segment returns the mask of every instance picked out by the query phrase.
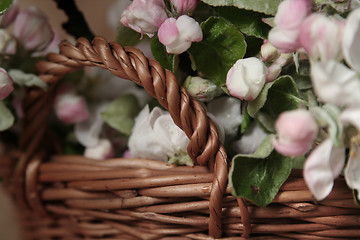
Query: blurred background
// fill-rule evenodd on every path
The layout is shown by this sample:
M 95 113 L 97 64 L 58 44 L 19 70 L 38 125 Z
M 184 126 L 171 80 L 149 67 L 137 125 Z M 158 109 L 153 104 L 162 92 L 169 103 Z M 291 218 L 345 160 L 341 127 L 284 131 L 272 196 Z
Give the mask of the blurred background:
M 91 31 L 96 35 L 105 37 L 109 41 L 114 41 L 116 34 L 116 27 L 118 23 L 123 9 L 130 4 L 131 0 L 74 0 L 78 8 L 83 14 Z M 7 194 L 0 182 L 0 240 L 21 240 L 19 227 L 16 223 L 16 213 L 11 198 Z M 40 9 L 47 15 L 50 23 L 54 28 L 54 30 L 60 39 L 73 39 L 61 28 L 61 24 L 67 21 L 67 17 L 63 11 L 58 9 L 56 3 L 52 0 L 17 0 L 21 10 L 33 5 L 37 6 Z M 0 155 L 2 150 L 0 145 Z

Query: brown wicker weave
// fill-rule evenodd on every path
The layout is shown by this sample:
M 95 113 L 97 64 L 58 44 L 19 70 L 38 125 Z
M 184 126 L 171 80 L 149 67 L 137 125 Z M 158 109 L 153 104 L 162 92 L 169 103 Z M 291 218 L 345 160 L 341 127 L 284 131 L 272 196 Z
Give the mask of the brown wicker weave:
M 5 184 L 16 200 L 24 231 L 24 239 L 210 239 L 222 237 L 225 239 L 241 239 L 249 237 L 253 239 L 360 239 L 360 208 L 353 203 L 352 194 L 342 178 L 337 179 L 334 189 L 327 199 L 321 202 L 315 202 L 302 177 L 301 172 L 294 171 L 272 203 L 267 208 L 260 208 L 242 199 L 235 199 L 227 186 L 228 162 L 224 148 L 219 142 L 217 130 L 201 104 L 191 98 L 183 88 L 179 86 L 175 77 L 171 72 L 162 68 L 159 63 L 152 59 L 148 59 L 137 49 L 130 47 L 123 47 L 117 43 L 109 43 L 97 36 L 91 44 L 85 39 L 79 39 L 75 45 L 65 42 L 60 44 L 60 54 L 48 54 L 48 62 L 39 62 L 37 66 L 40 77 L 50 86 L 46 92 L 37 88 L 29 89 L 27 97 L 24 102 L 25 114 L 19 148 L 1 157 L 0 166 L 0 174 L 5 180 Z M 190 140 L 188 152 L 196 165 L 195 167 L 179 167 L 148 159 L 112 159 L 101 161 L 89 159 L 82 156 L 61 155 L 60 149 L 53 135 L 47 128 L 46 122 L 51 109 L 56 82 L 66 74 L 77 70 L 84 66 L 94 66 L 107 69 L 120 78 L 129 79 L 142 87 L 169 111 L 174 121 L 186 134 Z

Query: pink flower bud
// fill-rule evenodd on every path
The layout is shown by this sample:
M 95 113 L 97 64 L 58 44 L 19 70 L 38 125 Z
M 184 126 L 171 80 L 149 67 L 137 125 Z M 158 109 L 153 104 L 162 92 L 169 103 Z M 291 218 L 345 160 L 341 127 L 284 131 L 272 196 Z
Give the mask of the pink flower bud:
M 308 0 L 286 0 L 280 3 L 275 19 L 276 26 L 270 31 L 268 36 L 269 40 L 280 52 L 287 53 L 293 52 L 297 51 L 300 47 L 299 38 L 298 40 L 300 27 L 305 18 L 311 13 L 311 2 Z
M 308 0 L 285 0 L 279 4 L 277 13 L 276 14 L 275 19 L 274 19 L 277 26 L 283 29 L 294 29 L 300 27 L 300 26 L 305 18 L 311 13 L 311 2 Z
M 240 99 L 249 101 L 253 100 L 257 97 L 264 86 L 267 72 L 267 69 L 264 63 L 260 59 L 253 57 L 243 59 L 239 59 L 227 73 L 226 84 L 228 90 L 231 95 Z
M 14 34 L 17 39 L 21 42 L 26 49 L 34 51 L 40 51 L 46 48 L 53 38 L 54 34 L 51 27 L 45 14 L 37 8 L 32 6 L 24 10 L 19 13 L 15 21 L 14 30 Z
M 85 99 L 82 96 L 76 95 L 75 89 L 72 84 L 64 84 L 58 88 L 55 98 L 54 103 L 55 112 L 58 118 L 62 121 L 69 124 L 81 122 L 89 118 L 89 113 Z
M 10 95 L 10 93 L 14 90 L 13 81 L 12 79 L 5 69 L 1 68 L 0 69 L 0 100 L 2 100 L 6 98 L 6 97 Z
M 319 13 L 315 13 L 306 18 L 306 19 L 301 26 L 300 30 L 299 39 L 301 45 L 309 55 L 313 59 L 329 60 L 334 59 L 341 59 L 342 55 L 341 50 L 341 43 L 343 34 L 344 21 L 339 20 L 331 18 Z
M 110 158 L 114 157 L 114 151 L 113 147 L 111 143 L 108 139 L 100 139 L 98 143 L 95 146 L 89 147 L 86 148 L 84 154 L 85 157 L 94 159 L 101 160 Z
M 151 38 L 163 22 L 167 19 L 167 15 L 165 11 L 165 5 L 163 0 L 134 0 L 130 6 L 128 6 L 121 16 L 120 23 L 125 26 L 129 27 L 134 30 L 142 34 L 146 34 Z
M 198 0 L 171 0 L 171 2 L 175 9 L 178 13 L 180 15 L 181 15 L 194 11 L 198 3 Z
M 18 4 L 17 3 L 13 3 L 6 11 L 1 17 L 0 15 L 0 28 L 7 28 L 16 18 L 18 14 L 19 10 Z
M 275 26 L 275 27 L 271 29 L 269 33 L 268 38 L 272 45 L 277 48 L 280 52 L 285 53 L 289 53 L 297 51 L 300 47 L 301 46 L 298 38 L 299 36 L 299 29 L 294 29 L 287 30 L 289 29 L 283 29 L 277 26 Z
M 203 36 L 201 28 L 199 24 L 192 18 L 186 15 L 182 15 L 177 19 L 169 18 L 163 22 L 159 29 L 158 33 L 159 41 L 166 46 L 167 52 L 174 54 L 180 54 L 190 48 L 192 42 L 197 42 L 201 41 Z
M 285 112 L 280 115 L 275 124 L 275 128 L 279 136 L 273 141 L 274 148 L 280 153 L 285 155 L 294 157 L 303 155 L 309 151 L 317 135 L 318 131 L 318 127 L 314 119 L 308 111 L 301 109 Z

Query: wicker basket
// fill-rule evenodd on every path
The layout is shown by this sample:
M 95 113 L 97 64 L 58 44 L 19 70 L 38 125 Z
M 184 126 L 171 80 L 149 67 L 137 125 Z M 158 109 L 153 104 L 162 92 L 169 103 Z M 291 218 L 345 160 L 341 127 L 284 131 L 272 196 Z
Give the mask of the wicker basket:
M 29 89 L 25 104 L 24 130 L 17 149 L 8 153 L 0 158 L 0 173 L 8 190 L 13 194 L 19 209 L 19 216 L 22 223 L 24 239 L 212 239 L 216 238 L 231 239 L 360 239 L 360 207 L 354 204 L 352 194 L 342 178 L 337 179 L 333 190 L 327 199 L 321 202 L 315 202 L 302 177 L 300 172 L 294 170 L 272 203 L 265 208 L 258 207 L 244 200 L 233 197 L 227 184 L 228 170 L 228 161 L 223 146 L 219 143 L 217 131 L 201 104 L 191 98 L 184 89 L 179 86 L 174 75 L 169 71 L 163 69 L 157 61 L 147 58 L 137 49 L 130 47 L 123 47 L 117 43 L 109 43 L 97 36 L 91 44 L 85 39 L 79 39 L 75 45 L 65 42 L 60 44 L 60 54 L 48 54 L 48 62 L 39 62 L 37 66 L 41 78 L 50 85 L 47 92 L 37 88 Z M 47 128 L 46 121 L 51 109 L 56 82 L 66 74 L 77 70 L 84 66 L 94 66 L 107 69 L 118 77 L 131 80 L 141 86 L 163 106 L 168 109 L 174 121 L 186 134 L 190 139 L 188 153 L 197 165 L 193 167 L 180 167 L 148 159 L 113 159 L 98 161 L 79 156 L 62 155 L 53 135 Z

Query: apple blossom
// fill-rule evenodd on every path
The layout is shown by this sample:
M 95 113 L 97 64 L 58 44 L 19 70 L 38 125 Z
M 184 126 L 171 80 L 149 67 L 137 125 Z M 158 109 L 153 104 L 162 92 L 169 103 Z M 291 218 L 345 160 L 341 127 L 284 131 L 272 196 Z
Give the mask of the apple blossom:
M 0 100 L 2 100 L 9 96 L 10 94 L 14 89 L 13 83 L 14 83 L 12 79 L 5 69 L 1 68 L 0 69 Z
M 190 76 L 188 77 L 187 77 L 184 83 L 184 87 L 186 88 L 188 93 L 196 99 L 200 101 L 207 102 L 211 101 L 214 97 L 219 96 L 223 91 L 218 87 L 212 81 L 197 76 L 197 77 Z
M 344 57 L 346 61 L 352 68 L 358 72 L 360 72 L 360 48 L 359 44 L 360 38 L 360 8 L 351 12 L 348 16 L 346 20 L 342 42 L 342 48 Z
M 308 0 L 285 0 L 279 4 L 277 12 L 274 19 L 276 26 L 270 30 L 268 38 L 272 45 L 274 45 L 280 52 L 287 53 L 294 52 L 300 48 L 299 37 L 299 30 L 302 23 L 305 19 L 311 12 L 311 2 Z
M 162 23 L 167 19 L 167 15 L 165 11 L 165 5 L 163 0 L 134 0 L 125 10 L 122 15 L 120 19 L 120 23 L 125 26 L 129 27 L 134 30 L 142 34 L 145 34 L 151 37 L 154 35 Z
M 304 167 L 304 178 L 309 188 L 317 200 L 322 200 L 328 196 L 332 189 L 334 183 L 334 179 L 338 177 L 344 168 L 345 162 L 345 153 L 346 151 L 344 146 L 336 146 L 329 137 L 314 149 L 306 160 Z M 353 189 L 360 190 L 360 181 L 359 174 L 360 170 L 359 151 L 359 135 L 351 138 L 350 145 L 351 143 L 349 158 L 344 170 L 344 176 L 348 186 Z M 347 108 L 341 112 L 339 118 L 341 123 L 344 127 L 353 126 L 359 131 L 360 127 L 359 118 L 360 120 L 360 108 L 356 107 L 352 108 Z
M 343 64 L 334 60 L 323 62 L 313 62 L 311 66 L 311 77 L 314 89 L 314 90 L 320 101 L 333 104 L 339 106 L 358 106 L 360 103 L 360 95 L 358 94 L 360 90 L 360 80 L 356 72 L 348 68 Z
M 300 28 L 299 40 L 301 45 L 309 55 L 313 59 L 319 59 L 324 61 L 334 59 L 342 59 L 341 45 L 344 21 L 336 18 L 331 18 L 319 13 L 314 13 L 305 19 Z
M 81 122 L 89 118 L 89 114 L 87 106 L 85 99 L 81 96 L 77 95 L 75 89 L 73 85 L 69 83 L 70 84 L 64 84 L 58 88 L 57 92 L 55 96 L 54 104 L 55 112 L 58 118 L 62 121 L 66 123 L 72 123 Z
M 107 139 L 100 139 L 96 145 L 91 147 L 87 147 L 85 150 L 84 155 L 85 157 L 100 160 L 107 159 L 113 157 L 114 157 L 114 150 L 111 142 Z
M 156 107 L 150 112 L 149 106 L 147 104 L 144 109 L 140 112 L 136 118 L 132 133 L 129 139 L 128 146 L 132 156 L 136 158 L 140 158 L 157 159 L 161 161 L 167 162 L 169 158 L 174 157 L 178 154 L 186 152 L 187 147 L 189 140 L 185 134 L 180 128 L 176 126 L 168 112 Z
M 179 15 L 185 14 L 190 12 L 194 11 L 198 3 L 198 0 L 171 0 L 171 4 L 172 4 Z
M 260 59 L 253 57 L 243 59 L 239 59 L 230 69 L 227 74 L 226 81 L 226 85 L 231 95 L 238 98 L 242 100 L 246 100 L 250 101 L 255 99 L 259 94 L 263 87 L 265 83 L 266 75 L 268 71 L 264 63 Z
M 22 44 L 26 49 L 34 51 L 39 51 L 44 50 L 53 39 L 54 34 L 47 18 L 45 14 L 40 10 L 34 6 L 30 6 L 30 7 L 24 10 L 20 11 L 15 21 L 14 26 L 14 35 Z
M 177 54 L 181 54 L 189 48 L 190 48 L 192 42 L 200 42 L 203 37 L 202 31 L 200 25 L 192 18 L 186 15 L 181 15 L 178 19 L 170 18 L 166 19 L 160 27 L 158 33 L 159 41 L 166 46 L 167 53 Z
M 274 148 L 280 153 L 285 155 L 294 157 L 303 155 L 309 151 L 317 135 L 318 131 L 318 127 L 316 122 L 309 111 L 301 109 L 291 111 L 283 112 L 277 119 L 275 124 L 275 128 L 277 132 L 277 138 L 273 142 Z

